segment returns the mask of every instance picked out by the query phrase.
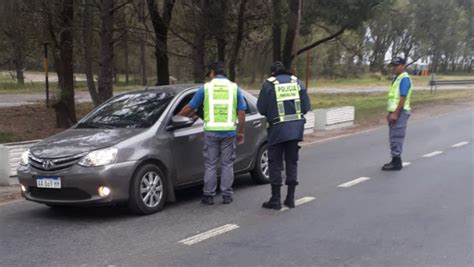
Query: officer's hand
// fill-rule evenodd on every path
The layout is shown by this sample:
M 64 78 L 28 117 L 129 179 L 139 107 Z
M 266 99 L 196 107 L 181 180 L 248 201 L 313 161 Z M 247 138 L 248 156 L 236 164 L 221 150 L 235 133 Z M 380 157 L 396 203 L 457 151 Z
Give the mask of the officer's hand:
M 245 138 L 243 133 L 238 133 L 236 138 L 237 140 L 237 144 L 239 145 L 244 144 L 244 142 Z
M 394 112 L 393 111 L 390 115 L 389 122 L 391 123 L 395 123 L 397 121 L 399 116 L 398 113 Z

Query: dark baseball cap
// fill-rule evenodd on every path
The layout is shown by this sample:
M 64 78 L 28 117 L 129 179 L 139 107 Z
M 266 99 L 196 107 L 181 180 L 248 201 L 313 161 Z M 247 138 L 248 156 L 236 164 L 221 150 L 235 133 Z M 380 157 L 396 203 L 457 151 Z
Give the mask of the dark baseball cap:
M 285 71 L 286 69 L 286 68 L 282 62 L 280 61 L 276 61 L 272 63 L 270 67 L 270 71 L 271 73 L 275 73 L 281 71 Z
M 406 60 L 404 58 L 400 57 L 396 57 L 394 58 L 390 61 L 389 65 L 404 65 L 406 64 Z
M 209 75 L 212 70 L 216 72 L 221 71 L 221 72 L 225 71 L 225 67 L 223 62 L 217 61 L 218 62 L 213 62 L 208 65 L 206 71 L 206 77 L 210 76 Z

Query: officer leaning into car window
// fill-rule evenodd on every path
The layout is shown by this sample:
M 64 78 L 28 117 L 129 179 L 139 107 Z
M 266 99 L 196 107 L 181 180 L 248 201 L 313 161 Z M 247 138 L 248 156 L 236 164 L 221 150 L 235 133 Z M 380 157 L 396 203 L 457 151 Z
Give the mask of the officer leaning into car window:
M 233 191 L 232 187 L 234 179 L 234 171 L 233 167 L 236 156 L 236 144 L 244 144 L 245 117 L 246 104 L 239 87 L 237 85 L 226 78 L 224 64 L 221 62 L 214 62 L 209 65 L 207 75 L 211 80 L 198 90 L 189 103 L 178 114 L 178 115 L 196 118 L 196 112 L 201 105 L 204 105 L 204 140 L 203 155 L 205 159 L 205 171 L 202 203 L 209 205 L 215 204 L 213 198 L 216 194 L 217 182 L 217 165 L 220 160 L 221 172 L 221 181 L 220 186 L 224 204 L 230 204 L 233 200 Z M 238 118 L 238 128 L 237 125 L 237 116 Z
M 310 110 L 311 106 L 306 90 L 301 82 L 291 73 L 286 69 L 282 62 L 276 61 L 271 66 L 270 71 L 272 76 L 263 83 L 258 99 L 257 105 L 259 112 L 267 118 L 268 126 L 268 140 L 269 172 L 271 187 L 271 199 L 263 204 L 263 208 L 281 210 L 281 191 L 282 181 L 283 159 L 285 160 L 287 195 L 284 204 L 291 209 L 295 207 L 294 199 L 295 189 L 298 184 L 297 177 L 297 165 L 299 149 L 298 142 L 303 141 L 305 119 L 303 115 Z
M 392 171 L 401 170 L 403 166 L 401 156 L 407 125 L 407 123 L 411 113 L 410 101 L 412 92 L 412 82 L 410 76 L 405 70 L 406 60 L 400 57 L 395 57 L 389 64 L 392 68 L 392 72 L 395 76 L 389 89 L 389 93 L 387 99 L 387 120 L 389 128 L 389 138 L 392 161 L 382 166 L 382 170 L 387 171 Z

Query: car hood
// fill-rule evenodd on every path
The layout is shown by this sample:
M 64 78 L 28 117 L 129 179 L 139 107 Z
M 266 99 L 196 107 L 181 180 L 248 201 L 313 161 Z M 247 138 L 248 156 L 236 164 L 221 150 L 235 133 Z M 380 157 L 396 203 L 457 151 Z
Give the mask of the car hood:
M 70 129 L 50 137 L 36 144 L 30 148 L 30 152 L 36 157 L 43 158 L 58 158 L 67 157 L 83 153 L 102 148 L 109 147 L 134 136 L 144 131 L 144 129 Z

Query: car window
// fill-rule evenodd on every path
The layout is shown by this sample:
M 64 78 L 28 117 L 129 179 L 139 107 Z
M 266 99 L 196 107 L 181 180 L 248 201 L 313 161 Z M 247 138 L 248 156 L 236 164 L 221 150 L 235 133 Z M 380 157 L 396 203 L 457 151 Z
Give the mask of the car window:
M 78 124 L 77 128 L 147 128 L 152 126 L 167 107 L 173 97 L 172 95 L 166 93 L 152 92 L 148 92 L 144 93 L 128 94 L 117 96 L 91 113 Z
M 248 114 L 253 114 L 257 113 L 257 109 L 255 105 L 250 101 L 248 101 L 247 97 L 244 97 L 244 99 L 246 103 L 246 108 L 245 113 Z

